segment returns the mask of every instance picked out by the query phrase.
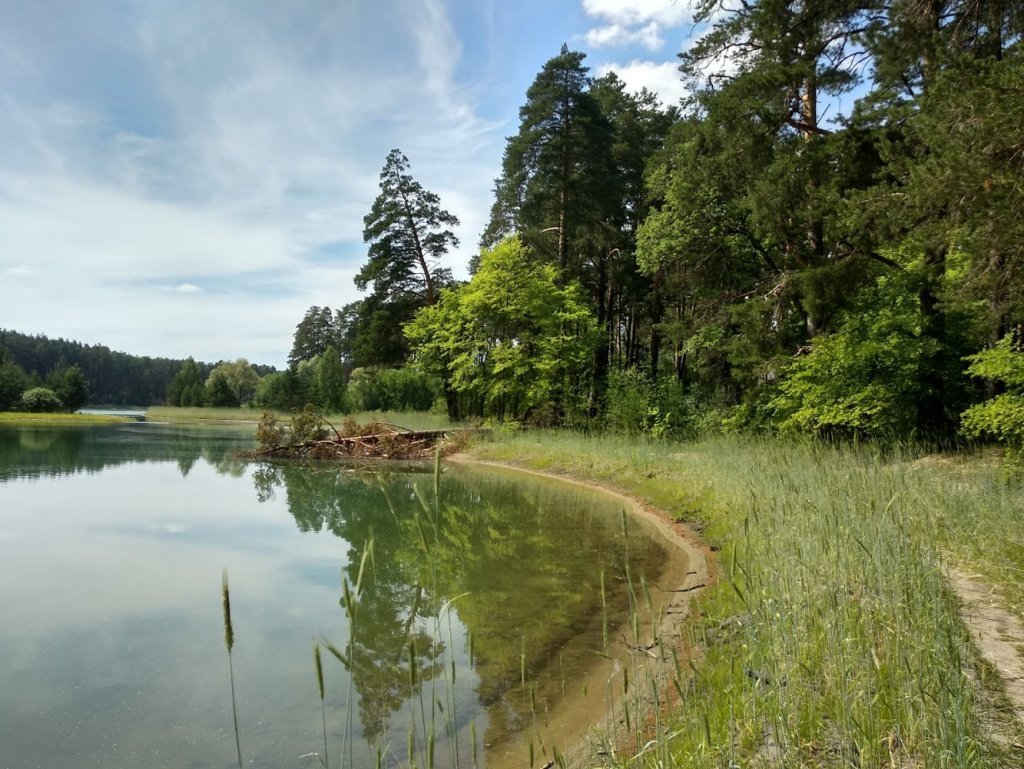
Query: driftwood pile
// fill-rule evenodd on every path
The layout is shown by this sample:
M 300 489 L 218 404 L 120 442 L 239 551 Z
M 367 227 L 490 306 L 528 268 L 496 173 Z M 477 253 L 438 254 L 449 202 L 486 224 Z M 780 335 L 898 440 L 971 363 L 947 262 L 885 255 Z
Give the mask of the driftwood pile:
M 291 429 L 278 425 L 273 415 L 265 414 L 256 433 L 260 448 L 255 451 L 246 453 L 247 457 L 256 459 L 279 458 L 310 459 L 380 458 L 385 459 L 423 459 L 433 457 L 439 446 L 443 454 L 453 453 L 463 444 L 465 431 L 448 429 L 426 430 L 410 430 L 391 424 L 376 422 L 360 425 L 348 420 L 338 429 L 317 415 L 315 421 L 300 422 L 293 418 Z

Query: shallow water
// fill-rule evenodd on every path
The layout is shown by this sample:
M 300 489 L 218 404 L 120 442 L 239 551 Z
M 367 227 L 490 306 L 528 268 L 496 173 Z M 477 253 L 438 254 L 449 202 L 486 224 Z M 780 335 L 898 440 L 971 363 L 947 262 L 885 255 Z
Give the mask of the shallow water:
M 221 570 L 229 572 L 234 640 L 232 657 L 242 763 L 251 767 L 319 766 L 324 747 L 321 706 L 312 658 L 314 638 L 343 652 L 352 672 L 324 650 L 327 751 L 331 765 L 371 766 L 378 750 L 384 765 L 406 762 L 410 743 L 421 762 L 434 733 L 436 765 L 484 765 L 517 735 L 534 728 L 602 662 L 606 616 L 617 623 L 626 605 L 626 569 L 634 582 L 660 573 L 666 546 L 637 524 L 626 527 L 619 503 L 581 489 L 478 468 L 446 468 L 436 486 L 431 467 L 376 466 L 360 470 L 329 465 L 243 464 L 233 453 L 252 444 L 251 428 L 180 427 L 142 423 L 88 428 L 3 428 L 0 436 L 0 767 L 217 767 L 238 765 L 221 601 Z M 354 612 L 343 607 L 343 581 L 349 584 Z

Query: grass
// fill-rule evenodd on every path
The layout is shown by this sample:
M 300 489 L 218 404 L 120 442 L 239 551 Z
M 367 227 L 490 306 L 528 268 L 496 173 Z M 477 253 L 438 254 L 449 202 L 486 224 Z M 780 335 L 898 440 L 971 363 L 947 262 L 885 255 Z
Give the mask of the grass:
M 633 687 L 654 702 L 630 741 L 620 743 L 616 761 L 622 766 L 949 767 L 1019 767 L 1019 748 L 1007 747 L 995 735 L 1024 745 L 1020 724 L 1008 717 L 998 681 L 978 661 L 940 567 L 947 561 L 986 575 L 1020 614 L 1024 583 L 1024 492 L 1004 482 L 991 457 L 920 458 L 912 449 L 888 451 L 740 438 L 713 438 L 690 444 L 666 444 L 603 436 L 529 432 L 504 434 L 470 449 L 475 456 L 598 481 L 632 494 L 693 525 L 719 552 L 719 581 L 699 601 L 699 615 L 689 623 L 689 640 L 703 655 L 691 670 L 677 669 L 669 688 L 679 703 L 665 708 L 665 691 L 637 681 Z
M 0 412 L 0 425 L 5 424 L 21 425 L 28 424 L 43 426 L 86 426 L 129 422 L 134 420 L 129 417 L 114 415 L 82 414 L 74 413 L 41 413 L 19 412 Z

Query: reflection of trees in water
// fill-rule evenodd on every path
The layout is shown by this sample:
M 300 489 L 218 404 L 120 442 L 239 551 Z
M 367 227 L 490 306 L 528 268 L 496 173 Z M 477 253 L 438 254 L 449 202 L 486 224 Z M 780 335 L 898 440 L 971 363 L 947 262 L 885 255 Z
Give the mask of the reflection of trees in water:
M 445 647 L 426 630 L 437 609 L 427 590 L 409 572 L 404 552 L 411 544 L 400 517 L 388 508 L 380 486 L 384 482 L 399 500 L 412 493 L 411 477 L 346 472 L 333 465 L 283 463 L 258 465 L 252 473 L 258 497 L 262 502 L 273 497 L 283 487 L 289 508 L 301 532 L 330 531 L 350 545 L 344 575 L 352 586 L 357 583 L 363 547 L 373 540 L 373 559 L 358 600 L 350 647 L 345 651 L 350 658 L 352 683 L 359 696 L 359 711 L 364 738 L 374 746 L 386 735 L 391 716 L 409 699 L 418 695 L 423 684 L 440 673 Z
M 479 700 L 489 711 L 488 742 L 497 742 L 506 732 L 530 722 L 532 701 L 520 680 L 546 679 L 535 691 L 537 708 L 552 707 L 561 693 L 559 654 L 568 640 L 586 632 L 596 639 L 586 652 L 599 651 L 603 618 L 601 578 L 604 571 L 610 613 L 622 613 L 628 600 L 623 584 L 627 565 L 638 586 L 641 574 L 655 575 L 665 555 L 662 546 L 637 532 L 623 538 L 621 513 L 586 492 L 480 472 L 444 474 L 436 499 L 431 476 L 425 473 L 355 473 L 330 465 L 261 465 L 253 473 L 259 499 L 267 499 L 281 487 L 300 531 L 330 530 L 350 544 L 346 576 L 354 584 L 363 544 L 373 538 L 374 573 L 361 599 L 353 659 L 353 683 L 359 693 L 364 732 L 372 741 L 386 732 L 388 718 L 414 691 L 410 684 L 409 643 L 416 640 L 416 666 L 423 681 L 437 674 L 443 648 L 430 642 L 429 628 L 443 602 L 457 595 L 456 615 L 472 637 Z
M 199 459 L 204 459 L 219 473 L 239 477 L 244 474 L 246 464 L 235 457 L 239 451 L 251 448 L 255 440 L 249 430 L 222 430 L 138 423 L 121 425 L 61 427 L 0 427 L 0 481 L 17 478 L 55 477 L 99 470 L 131 463 L 176 461 L 183 476 L 187 476 Z

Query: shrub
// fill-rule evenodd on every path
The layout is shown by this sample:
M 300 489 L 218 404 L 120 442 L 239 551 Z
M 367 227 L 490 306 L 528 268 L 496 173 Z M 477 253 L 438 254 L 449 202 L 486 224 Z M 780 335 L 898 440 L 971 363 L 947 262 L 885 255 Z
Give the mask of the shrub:
M 63 403 L 53 390 L 43 387 L 34 387 L 24 392 L 21 397 L 19 403 L 20 410 L 28 412 L 41 413 L 58 412 L 63 410 Z
M 1018 340 L 1012 334 L 1004 337 L 995 346 L 967 358 L 970 363 L 967 372 L 977 377 L 1000 382 L 1008 391 L 966 410 L 962 419 L 962 430 L 969 437 L 991 437 L 1007 447 L 1007 459 L 1013 464 L 1020 465 L 1024 451 L 1024 356 Z
M 648 432 L 658 416 L 657 401 L 657 391 L 644 374 L 635 368 L 610 371 L 605 399 L 605 426 L 615 432 L 632 435 Z
M 439 394 L 440 386 L 437 380 L 422 372 L 408 367 L 382 370 L 377 375 L 376 384 L 380 409 L 388 411 L 428 411 Z

